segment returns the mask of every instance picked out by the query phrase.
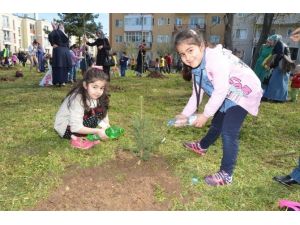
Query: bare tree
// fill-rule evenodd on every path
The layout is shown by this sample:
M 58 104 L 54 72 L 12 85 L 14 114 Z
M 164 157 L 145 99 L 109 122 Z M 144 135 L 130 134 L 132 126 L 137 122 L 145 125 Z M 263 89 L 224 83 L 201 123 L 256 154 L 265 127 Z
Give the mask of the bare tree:
M 232 13 L 226 13 L 224 16 L 225 29 L 224 40 L 224 47 L 228 49 L 232 50 L 233 47 L 232 42 L 232 36 L 233 22 L 234 14 Z
M 255 65 L 258 57 L 259 57 L 259 52 L 261 47 L 266 41 L 270 32 L 274 17 L 275 14 L 273 13 L 268 13 L 264 14 L 264 17 L 262 29 L 259 40 L 258 41 L 253 55 L 252 60 L 251 68 L 254 68 Z

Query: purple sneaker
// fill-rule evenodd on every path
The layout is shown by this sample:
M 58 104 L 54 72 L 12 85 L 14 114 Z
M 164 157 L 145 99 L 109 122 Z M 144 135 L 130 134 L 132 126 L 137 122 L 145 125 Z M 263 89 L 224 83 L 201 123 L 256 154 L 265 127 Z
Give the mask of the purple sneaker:
M 231 176 L 227 173 L 224 171 L 220 171 L 212 175 L 210 175 L 205 177 L 205 181 L 208 185 L 213 186 L 218 186 L 227 185 L 232 183 L 232 176 Z
M 189 150 L 191 150 L 197 154 L 201 156 L 205 155 L 207 150 L 202 148 L 200 145 L 200 142 L 187 142 L 183 143 L 183 146 Z

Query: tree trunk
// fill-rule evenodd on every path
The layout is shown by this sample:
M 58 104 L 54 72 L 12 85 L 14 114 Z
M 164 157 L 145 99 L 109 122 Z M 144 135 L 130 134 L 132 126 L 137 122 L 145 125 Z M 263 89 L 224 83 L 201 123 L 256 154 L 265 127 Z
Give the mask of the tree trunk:
M 251 68 L 254 68 L 257 60 L 259 56 L 259 52 L 261 47 L 266 41 L 270 32 L 270 31 L 272 24 L 274 16 L 274 13 L 266 13 L 265 15 L 264 13 L 264 18 L 262 30 L 260 37 L 256 45 L 256 47 L 252 57 L 252 61 Z
M 226 13 L 224 17 L 225 26 L 224 43 L 224 47 L 228 49 L 233 50 L 232 47 L 233 49 L 232 42 L 232 34 L 233 22 L 234 14 L 232 13 Z

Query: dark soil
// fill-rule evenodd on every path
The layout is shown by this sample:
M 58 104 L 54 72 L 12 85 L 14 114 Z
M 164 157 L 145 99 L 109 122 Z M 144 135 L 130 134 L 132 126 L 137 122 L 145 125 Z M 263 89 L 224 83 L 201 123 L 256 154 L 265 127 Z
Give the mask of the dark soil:
M 151 72 L 147 75 L 147 77 L 154 78 L 168 78 L 166 76 L 159 72 L 153 71 Z
M 55 190 L 50 194 L 49 198 L 38 203 L 32 210 L 125 210 L 170 210 L 172 205 L 172 199 L 180 200 L 180 183 L 178 179 L 172 175 L 167 164 L 164 159 L 158 156 L 153 156 L 147 161 L 139 161 L 139 159 L 127 151 L 117 151 L 115 159 L 99 167 L 84 169 L 74 169 L 66 174 L 63 178 L 63 183 Z
M 8 81 L 12 82 L 16 80 L 16 78 L 12 77 L 0 77 L 0 82 L 4 82 Z
M 110 91 L 115 92 L 123 92 L 124 90 L 124 88 L 117 85 L 110 85 L 109 88 Z

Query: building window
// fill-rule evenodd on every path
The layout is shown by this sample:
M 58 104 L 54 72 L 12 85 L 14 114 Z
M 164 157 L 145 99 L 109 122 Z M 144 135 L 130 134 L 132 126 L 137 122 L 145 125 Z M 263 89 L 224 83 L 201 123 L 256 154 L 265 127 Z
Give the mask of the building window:
M 146 42 L 152 42 L 152 36 L 151 32 L 126 32 L 125 35 L 125 40 L 123 41 L 128 42 L 142 42 L 143 38 Z
M 247 39 L 247 29 L 237 29 L 236 32 L 236 38 L 239 39 L 244 39 L 242 40 Z
M 169 36 L 167 35 L 157 35 L 157 43 L 168 43 L 169 41 Z
M 123 27 L 123 20 L 118 20 L 118 18 L 115 22 L 115 27 Z
M 3 25 L 2 23 L 3 28 L 9 28 L 9 17 L 5 16 L 2 17 Z
M 158 26 L 167 25 L 168 24 L 168 20 L 165 18 L 159 18 L 158 21 Z
M 210 42 L 214 44 L 219 44 L 220 42 L 220 36 L 218 35 L 211 35 L 210 38 Z
M 204 26 L 205 22 L 205 18 L 200 16 L 193 16 L 195 17 L 191 17 L 190 20 L 190 28 L 197 28 L 199 25 L 200 27 Z
M 123 36 L 119 35 L 116 35 L 115 38 L 115 42 L 118 43 L 122 43 L 123 41 Z
M 245 13 L 238 13 L 237 15 L 240 17 L 246 17 L 248 15 Z
M 10 43 L 10 35 L 9 31 L 3 31 L 4 33 L 4 41 L 9 41 Z
M 294 30 L 289 28 L 287 31 L 287 37 L 290 37 L 292 32 L 294 32 L 292 31 Z
M 220 24 L 221 23 L 221 19 L 220 16 L 212 16 L 212 24 Z
M 30 38 L 31 42 L 29 43 L 32 43 L 35 39 L 36 41 L 36 37 L 35 36 L 31 36 Z
M 46 46 L 50 46 L 50 43 L 47 36 L 45 36 L 44 39 L 43 45 Z
M 35 28 L 34 24 L 31 24 L 29 25 L 30 29 L 30 33 L 35 34 Z
M 124 21 L 124 25 L 127 26 L 139 26 L 144 25 L 151 26 L 152 24 L 152 17 L 146 16 L 140 16 L 138 17 L 125 17 Z M 118 24 L 119 23 L 118 27 L 122 27 L 123 26 L 123 22 L 122 20 L 119 20 Z M 115 24 L 117 28 L 117 20 L 115 23 Z
M 180 18 L 176 18 L 175 21 L 175 25 L 182 25 L 182 19 Z
M 45 31 L 49 31 L 49 27 L 48 26 L 44 26 L 43 30 Z

